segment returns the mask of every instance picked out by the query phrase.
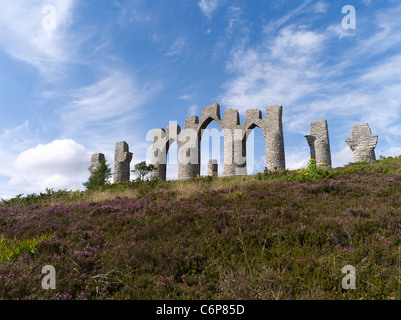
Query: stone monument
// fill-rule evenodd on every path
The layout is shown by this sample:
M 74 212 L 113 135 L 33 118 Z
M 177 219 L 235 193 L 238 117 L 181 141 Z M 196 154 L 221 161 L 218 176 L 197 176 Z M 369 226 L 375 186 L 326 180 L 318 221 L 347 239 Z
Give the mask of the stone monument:
M 310 135 L 306 135 L 305 137 L 310 148 L 310 158 L 315 160 L 317 165 L 325 164 L 324 165 L 326 168 L 332 165 L 328 130 L 327 120 L 318 120 L 311 123 L 310 130 Z
M 376 160 L 375 152 L 375 148 L 377 144 L 378 140 L 378 136 L 372 136 L 371 130 L 368 124 L 364 123 L 365 124 L 354 125 L 351 130 L 351 138 L 348 138 L 346 141 L 354 155 L 354 162 L 360 162 L 365 161 L 372 162 Z
M 91 174 L 92 175 L 95 171 L 95 170 L 99 169 L 100 166 L 102 161 L 105 161 L 105 157 L 104 154 L 100 153 L 96 153 L 91 156 L 91 163 L 89 168 L 88 168 Z
M 129 148 L 128 144 L 124 141 L 116 144 L 115 154 L 114 173 L 114 183 L 116 183 L 126 181 L 130 181 L 130 165 L 133 155 L 130 151 L 129 153 Z
M 231 109 L 226 110 L 223 118 L 221 118 L 219 105 L 217 103 L 203 108 L 200 120 L 196 115 L 186 119 L 184 128 L 182 131 L 178 125 L 169 126 L 166 131 L 163 129 L 153 129 L 152 157 L 152 163 L 157 168 L 152 172 L 152 176 L 162 180 L 166 180 L 166 162 L 169 146 L 175 141 L 178 146 L 178 180 L 189 179 L 200 175 L 200 142 L 204 131 L 212 121 L 216 121 L 222 129 L 222 134 L 224 138 L 224 165 L 223 176 L 243 175 L 247 175 L 246 152 L 246 142 L 250 132 L 257 126 L 261 129 L 265 137 L 266 167 L 270 170 L 285 170 L 285 163 L 284 142 L 282 124 L 282 106 L 271 106 L 266 108 L 266 118 L 262 119 L 261 111 L 258 109 L 250 109 L 246 111 L 246 117 L 245 122 L 241 125 L 238 111 Z

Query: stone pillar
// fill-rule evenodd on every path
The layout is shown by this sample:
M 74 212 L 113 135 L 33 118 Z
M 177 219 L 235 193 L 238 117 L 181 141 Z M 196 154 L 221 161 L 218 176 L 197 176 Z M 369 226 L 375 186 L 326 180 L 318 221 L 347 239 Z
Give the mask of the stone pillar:
M 235 169 L 234 174 L 237 175 L 247 175 L 246 151 L 246 139 L 243 138 L 243 134 L 241 129 L 236 129 L 234 133 L 234 159 Z
M 152 154 L 151 161 L 155 168 L 151 173 L 151 178 L 156 178 L 162 181 L 166 181 L 167 159 L 167 150 L 166 133 L 164 129 L 154 129 L 152 132 Z
M 285 158 L 284 143 L 282 123 L 282 106 L 270 106 L 266 108 L 266 117 L 265 121 L 266 125 L 265 139 L 266 157 L 266 166 L 269 171 L 281 170 L 285 170 Z
M 207 174 L 208 176 L 217 177 L 218 175 L 218 161 L 215 159 L 210 159 L 208 163 L 208 169 Z
M 224 141 L 223 160 L 224 164 L 223 169 L 223 176 L 234 176 L 236 171 L 235 152 L 234 131 L 226 128 L 224 130 L 223 128 Z
M 242 130 L 240 123 L 240 119 L 238 110 L 226 109 L 224 114 L 224 118 L 220 120 L 219 125 L 221 126 L 224 139 L 224 161 L 223 176 L 233 176 L 239 174 L 241 174 L 241 170 L 238 169 L 238 166 L 246 166 L 246 156 L 244 160 L 241 156 L 247 151 L 242 148 L 242 143 L 238 142 L 243 139 Z
M 105 161 L 105 157 L 104 154 L 100 153 L 96 153 L 91 156 L 91 164 L 89 168 L 88 168 L 91 174 L 92 175 L 95 171 L 95 170 L 99 169 L 100 166 L 102 161 Z
M 365 161 L 372 162 L 376 160 L 375 152 L 375 148 L 378 140 L 378 136 L 372 136 L 371 130 L 368 124 L 364 123 L 365 124 L 354 125 L 351 130 L 351 138 L 347 139 L 346 141 L 354 155 L 354 162 L 360 162 Z
M 200 174 L 200 140 L 197 131 L 191 128 L 183 130 L 180 134 L 178 138 L 178 177 L 179 180 L 184 180 L 198 177 Z
M 312 122 L 310 128 L 310 135 L 306 135 L 305 137 L 307 141 L 310 148 L 311 159 L 315 159 L 317 165 L 324 163 L 326 168 L 332 165 L 331 160 L 331 156 L 329 139 L 328 130 L 327 120 L 317 120 L 319 121 Z
M 126 181 L 130 181 L 130 163 L 132 159 L 133 155 L 130 151 L 129 153 L 129 147 L 127 143 L 123 141 L 116 144 L 115 154 L 114 175 L 114 183 L 116 183 Z

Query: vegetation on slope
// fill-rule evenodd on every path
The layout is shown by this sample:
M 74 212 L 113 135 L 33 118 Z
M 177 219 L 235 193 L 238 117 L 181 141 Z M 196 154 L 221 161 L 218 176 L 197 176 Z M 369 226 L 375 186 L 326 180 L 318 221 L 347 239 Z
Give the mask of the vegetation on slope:
M 123 184 L 103 186 L 101 190 L 80 192 L 48 190 L 46 194 L 31 195 L 0 202 L 0 298 L 5 299 L 288 299 L 401 299 L 401 157 L 381 159 L 372 164 L 358 163 L 327 171 L 317 168 L 312 162 L 305 170 L 265 173 L 244 177 L 202 178 L 175 182 L 137 181 Z M 56 290 L 45 290 L 41 288 L 42 268 L 46 265 L 53 265 L 56 270 Z M 356 289 L 343 290 L 341 285 L 344 275 L 341 271 L 345 265 L 352 265 L 356 271 Z M 26 242 L 28 249 L 16 250 Z

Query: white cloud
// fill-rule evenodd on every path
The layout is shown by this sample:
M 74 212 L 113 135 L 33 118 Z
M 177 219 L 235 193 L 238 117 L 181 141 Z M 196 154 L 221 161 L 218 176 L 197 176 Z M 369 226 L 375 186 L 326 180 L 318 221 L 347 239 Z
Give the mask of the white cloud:
M 316 3 L 313 8 L 314 13 L 326 13 L 329 6 L 327 3 L 320 1 Z
M 340 24 L 336 24 L 328 27 L 327 30 L 330 33 L 332 33 L 336 35 L 339 39 L 343 39 L 344 37 L 355 36 L 356 34 L 355 30 L 349 29 L 344 29 Z
M 320 77 L 314 58 L 323 49 L 324 37 L 318 33 L 290 26 L 281 30 L 278 36 L 259 47 L 238 50 L 232 55 L 232 59 L 227 64 L 227 69 L 237 75 L 224 84 L 226 91 L 221 100 L 223 104 L 237 106 L 241 111 L 253 107 L 266 107 L 266 103 L 273 104 L 291 104 L 307 94 L 315 91 L 320 86 L 319 82 L 312 81 Z
M 333 167 L 337 167 L 346 165 L 347 164 L 354 161 L 352 152 L 348 146 L 349 145 L 345 146 L 340 150 L 336 152 L 332 153 L 332 159 Z
M 21 60 L 37 68 L 48 81 L 63 72 L 62 65 L 72 59 L 74 54 L 74 49 L 78 39 L 68 39 L 68 29 L 71 22 L 71 17 L 75 1 L 71 0 L 48 1 L 40 0 L 27 1 L 21 0 L 15 0 L 11 1 L 2 1 L 0 13 L 0 46 L 15 59 Z M 47 16 L 41 12 L 46 5 L 50 5 L 54 7 L 56 16 L 56 29 L 45 30 L 42 26 L 42 20 Z
M 209 18 L 211 18 L 215 10 L 218 8 L 219 4 L 219 0 L 200 0 L 198 3 L 198 5 L 202 11 L 204 15 L 205 15 Z
M 34 193 L 44 192 L 48 188 L 54 188 L 55 190 L 64 189 L 73 189 L 82 188 L 82 183 L 87 180 L 89 175 L 88 168 L 90 164 L 90 152 L 83 146 L 70 139 L 64 140 L 55 140 L 45 145 L 40 144 L 35 147 L 28 149 L 18 154 L 13 161 L 7 174 L 9 178 L 8 187 L 12 190 L 20 190 L 17 192 Z

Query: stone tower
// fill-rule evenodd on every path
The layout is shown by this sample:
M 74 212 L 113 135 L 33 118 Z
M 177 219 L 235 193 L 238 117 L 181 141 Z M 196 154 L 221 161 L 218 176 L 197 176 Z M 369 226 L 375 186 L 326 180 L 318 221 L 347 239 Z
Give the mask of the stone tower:
M 318 120 L 311 123 L 310 130 L 310 135 L 306 135 L 305 137 L 307 141 L 310 148 L 311 159 L 315 159 L 317 165 L 324 163 L 326 168 L 331 165 L 331 156 L 329 138 L 327 120 Z
M 354 125 L 351 130 L 351 138 L 348 138 L 346 141 L 354 155 L 354 162 L 358 162 L 365 161 L 372 162 L 376 160 L 375 152 L 375 148 L 377 144 L 378 140 L 378 136 L 372 136 L 371 130 L 368 124 L 364 123 L 365 124 Z
M 130 181 L 130 165 L 133 155 L 130 151 L 129 153 L 129 148 L 128 144 L 124 141 L 116 144 L 115 154 L 114 173 L 114 183 L 116 183 L 126 181 Z

